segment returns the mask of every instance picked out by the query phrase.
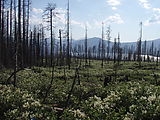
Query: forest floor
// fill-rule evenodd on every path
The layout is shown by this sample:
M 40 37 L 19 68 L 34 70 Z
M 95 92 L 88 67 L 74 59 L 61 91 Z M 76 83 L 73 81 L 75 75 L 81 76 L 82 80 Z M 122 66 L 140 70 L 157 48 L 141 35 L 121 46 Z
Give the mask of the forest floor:
M 0 107 L 0 119 L 20 119 L 27 120 L 33 118 L 37 120 L 47 120 L 45 119 L 52 120 L 56 119 L 69 120 L 93 120 L 132 119 L 158 119 L 160 116 L 160 66 L 155 63 L 142 62 L 140 68 L 138 62 L 125 62 L 115 63 L 111 61 L 110 62 L 106 61 L 103 67 L 101 65 L 101 61 L 95 60 L 91 60 L 86 66 L 84 60 L 82 60 L 80 65 L 80 60 L 76 61 L 74 59 L 70 69 L 68 69 L 68 66 L 55 66 L 53 73 L 53 82 L 52 79 L 52 68 L 46 67 L 38 67 L 26 68 L 18 72 L 17 75 L 16 88 L 11 85 L 6 85 L 0 84 Z M 0 83 L 5 83 L 10 76 L 14 71 L 10 69 L 4 69 L 0 71 Z M 14 78 L 10 78 L 10 82 L 12 82 Z

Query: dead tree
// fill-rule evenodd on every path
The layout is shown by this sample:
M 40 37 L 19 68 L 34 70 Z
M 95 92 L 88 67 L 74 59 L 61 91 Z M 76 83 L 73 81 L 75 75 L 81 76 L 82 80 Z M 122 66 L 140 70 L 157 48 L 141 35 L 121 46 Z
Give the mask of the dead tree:
M 143 45 L 143 49 L 142 53 L 144 56 L 144 63 L 146 61 L 147 49 L 147 41 L 145 40 Z
M 60 42 L 60 56 L 59 54 L 60 62 L 60 67 L 62 64 L 62 60 L 63 62 L 62 57 L 62 32 L 63 31 L 59 30 L 59 34 Z
M 100 59 L 101 55 L 101 39 L 99 39 L 98 49 L 97 53 L 98 51 L 97 59 Z
M 31 30 L 30 36 L 30 40 L 29 53 L 29 64 L 31 68 L 33 64 L 33 41 L 32 36 L 32 32 Z
M 70 99 L 74 89 L 74 87 L 76 83 L 76 81 L 79 75 L 79 68 L 76 68 L 75 72 L 75 76 L 70 90 L 66 100 L 65 108 L 67 108 L 69 104 Z
M 110 55 L 109 57 L 110 51 L 110 43 L 111 35 L 110 37 L 111 31 L 110 25 L 107 29 L 106 33 L 107 37 L 108 44 L 107 49 L 107 57 L 108 61 L 109 59 Z
M 9 34 L 9 11 L 7 9 L 7 31 L 6 29 L 7 35 L 6 48 L 5 47 L 6 51 L 6 59 L 7 61 L 6 66 L 9 66 L 10 64 L 10 58 L 9 60 L 10 54 L 10 50 L 11 47 L 10 44 L 11 46 L 10 41 L 9 37 L 10 39 Z
M 118 53 L 118 65 L 120 63 L 121 59 L 121 54 L 120 41 L 120 34 L 118 32 L 118 39 L 117 37 L 118 41 L 117 45 Z
M 73 49 L 72 48 L 73 40 L 72 35 L 72 31 L 70 30 L 71 31 L 70 38 L 70 63 L 72 59 L 71 60 L 72 56 L 72 53 Z
M 105 53 L 104 46 L 104 23 L 102 21 L 102 43 L 101 41 L 102 45 L 101 56 L 102 61 L 101 66 L 102 68 L 104 65 L 104 59 L 105 55 L 104 51 Z
M 139 64 L 139 67 L 141 67 L 141 50 L 142 36 L 142 22 L 140 22 L 140 37 L 138 41 L 137 50 L 137 58 L 138 56 L 137 60 Z
M 117 42 L 116 41 L 117 39 L 115 37 L 114 42 L 113 50 L 114 58 L 114 63 L 116 63 L 116 58 L 117 46 Z
M 85 67 L 87 65 L 88 61 L 87 62 L 88 54 L 88 46 L 87 33 L 87 27 L 86 25 L 85 32 Z
M 45 96 L 43 101 L 44 103 L 52 86 L 53 82 L 54 72 L 54 68 L 55 64 L 53 60 L 54 52 L 54 43 L 53 39 L 54 41 L 53 36 L 53 17 L 56 17 L 57 12 L 55 12 L 56 6 L 56 5 L 54 2 L 53 4 L 49 3 L 44 12 L 43 19 L 47 21 L 48 23 L 49 21 L 49 25 L 51 40 L 51 51 L 50 49 L 51 54 L 50 59 L 51 63 L 50 61 L 51 73 L 51 80 L 47 90 L 46 91 Z
M 2 0 L 0 0 L 0 67 L 1 67 L 3 63 L 2 60 L 2 22 L 1 24 L 2 16 Z
M 69 37 L 71 36 L 69 36 L 70 32 L 70 7 L 69 0 L 68 0 L 68 4 L 67 13 L 67 59 L 65 60 L 67 60 L 66 64 L 67 63 L 70 70 L 70 65 L 71 61 L 70 56 L 70 41 L 69 43 L 70 39 Z
M 5 65 L 5 61 L 6 63 L 5 58 L 5 46 L 4 33 L 5 29 L 3 28 L 5 27 L 4 24 L 4 17 L 5 19 L 4 14 L 4 8 L 5 10 L 4 4 L 4 0 L 1 0 L 1 26 L 0 24 L 1 28 L 1 39 L 0 37 L 1 41 L 1 57 L 2 65 L 6 66 Z
M 16 12 L 17 14 L 16 10 L 17 12 L 16 7 L 16 0 L 14 0 L 14 73 L 15 71 L 14 78 L 14 86 L 16 86 L 16 80 L 17 78 L 16 73 L 18 65 L 18 51 L 17 38 L 17 16 Z
M 45 67 L 49 66 L 48 65 L 48 43 L 46 38 L 45 40 Z
M 22 42 L 22 46 L 23 50 L 22 48 L 22 53 L 23 57 L 22 55 L 23 59 L 22 57 L 23 61 L 23 65 L 26 66 L 26 59 L 27 61 L 26 55 L 27 51 L 26 50 L 26 3 L 25 2 L 27 1 L 23 0 L 23 6 L 22 4 L 23 8 L 23 19 L 22 17 L 23 21 L 23 37 L 21 38 L 23 38 Z
M 10 45 L 11 43 L 10 48 L 11 46 L 10 51 L 10 55 L 11 61 L 14 61 L 14 46 L 13 33 L 13 0 L 10 0 L 10 29 L 9 27 L 10 31 L 9 34 L 10 34 L 9 38 L 10 36 Z M 14 62 L 13 63 L 14 65 Z
M 22 17 L 22 13 L 21 15 L 22 11 L 21 1 L 22 2 L 21 0 L 18 0 L 18 32 L 17 36 L 18 34 L 17 38 L 18 37 L 17 41 L 17 45 L 18 49 L 17 47 L 18 53 L 18 59 L 19 67 L 23 68 L 23 53 L 22 50 L 23 52 L 22 47 L 22 42 L 21 31 L 22 33 L 21 29 L 21 26 L 22 22 L 21 24 Z
M 29 53 L 27 52 L 29 49 L 29 27 L 30 13 L 30 3 L 31 5 L 30 0 L 27 0 L 27 13 L 26 18 L 27 16 L 26 21 L 26 39 L 25 37 L 26 41 L 26 62 L 28 66 L 29 64 Z
M 160 52 L 158 50 L 157 52 L 157 57 L 156 64 L 158 67 L 159 59 L 159 54 Z
M 41 29 L 41 66 L 44 66 L 44 42 L 45 44 L 44 37 L 45 37 L 44 34 L 44 29 L 42 24 Z

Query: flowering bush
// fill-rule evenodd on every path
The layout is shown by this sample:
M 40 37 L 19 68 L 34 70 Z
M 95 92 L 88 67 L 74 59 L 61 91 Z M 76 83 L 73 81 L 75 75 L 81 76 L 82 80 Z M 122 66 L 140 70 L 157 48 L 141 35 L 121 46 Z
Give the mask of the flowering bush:
M 79 109 L 71 110 L 69 110 L 65 113 L 69 114 L 72 114 L 72 117 L 81 119 L 96 120 L 100 120 L 109 119 L 107 120 L 116 119 L 122 119 L 126 120 L 131 119 L 158 119 L 160 116 L 160 87 L 154 86 L 143 81 L 141 82 L 131 82 L 121 83 L 117 85 L 113 85 L 107 88 L 105 88 L 99 96 L 90 97 L 89 99 L 85 101 Z
M 18 88 L 13 88 L 15 87 L 11 86 L 0 85 L 0 119 L 10 120 L 11 119 L 27 120 L 33 118 L 40 119 L 44 119 L 46 120 L 48 116 L 48 120 L 49 119 L 51 118 L 54 119 L 55 115 L 54 111 L 52 111 L 48 112 L 49 109 L 45 106 L 41 104 L 39 100 L 35 100 L 31 94 L 30 94 L 26 91 L 22 91 Z
M 159 68 L 152 67 L 153 63 L 152 64 L 146 63 L 142 63 L 141 69 L 137 63 L 131 62 L 124 63 L 122 61 L 119 65 L 112 62 L 107 62 L 102 69 L 99 61 L 93 61 L 91 66 L 84 67 L 79 68 L 79 78 L 76 79 L 76 83 L 71 94 L 67 107 L 64 111 L 69 93 L 75 77 L 75 68 L 73 67 L 69 70 L 64 65 L 63 67 L 55 66 L 54 77 L 53 82 L 49 91 L 47 90 L 50 86 L 51 80 L 51 68 L 35 67 L 31 69 L 27 69 L 22 70 L 17 73 L 17 79 L 16 84 L 17 88 L 10 86 L 0 85 L 0 119 L 18 119 L 27 120 L 33 118 L 43 120 L 52 120 L 60 118 L 63 120 L 93 120 L 132 119 L 159 119 L 160 113 L 160 77 Z M 13 71 L 6 69 L 0 72 L 0 84 L 5 83 L 8 78 Z M 111 81 L 104 88 L 104 81 L 106 77 L 110 77 Z M 9 81 L 13 81 L 12 77 Z M 64 71 L 64 67 L 65 67 L 65 74 Z M 43 101 L 44 104 L 40 103 Z

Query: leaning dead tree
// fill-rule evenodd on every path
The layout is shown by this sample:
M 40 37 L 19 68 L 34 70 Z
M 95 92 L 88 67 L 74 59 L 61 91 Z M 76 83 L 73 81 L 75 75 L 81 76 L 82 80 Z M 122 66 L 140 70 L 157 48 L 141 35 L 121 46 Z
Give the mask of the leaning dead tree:
M 66 109 L 69 105 L 69 104 L 71 97 L 72 94 L 74 90 L 75 84 L 76 86 L 77 79 L 80 85 L 79 74 L 79 69 L 81 68 L 77 67 L 75 71 L 75 74 L 72 85 L 68 95 L 66 101 L 64 108 Z

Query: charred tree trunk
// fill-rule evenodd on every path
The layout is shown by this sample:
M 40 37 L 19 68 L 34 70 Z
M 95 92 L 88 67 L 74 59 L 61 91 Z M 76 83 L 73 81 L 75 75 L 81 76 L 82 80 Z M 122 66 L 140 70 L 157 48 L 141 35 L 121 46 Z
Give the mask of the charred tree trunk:
M 102 61 L 101 65 L 102 69 L 104 65 L 104 58 L 105 54 L 104 51 L 105 53 L 104 48 L 104 23 L 102 23 L 102 46 L 101 57 Z
M 33 63 L 33 45 L 32 47 L 33 43 L 32 36 L 32 32 L 31 30 L 30 37 L 30 41 L 29 52 L 30 50 L 29 55 L 29 59 L 30 67 L 32 67 Z
M 87 62 L 88 54 L 88 48 L 87 35 L 87 26 L 86 26 L 85 39 L 85 67 L 87 65 L 88 61 Z
M 60 42 L 60 56 L 59 54 L 60 58 L 59 56 L 60 60 L 60 67 L 63 63 L 61 62 L 63 61 L 62 58 L 62 35 L 61 30 L 59 30 L 59 34 Z

